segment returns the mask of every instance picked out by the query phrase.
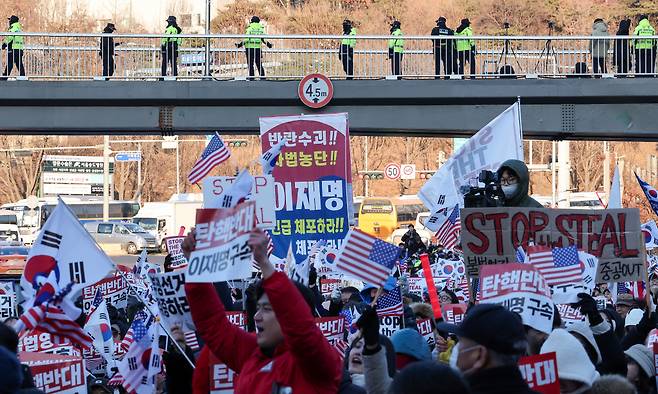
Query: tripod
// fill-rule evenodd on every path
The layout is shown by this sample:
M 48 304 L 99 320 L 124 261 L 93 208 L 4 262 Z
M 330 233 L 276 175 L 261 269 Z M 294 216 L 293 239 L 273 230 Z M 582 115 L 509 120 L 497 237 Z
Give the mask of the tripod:
M 545 74 L 549 74 L 550 64 L 550 58 L 552 56 L 553 64 L 557 65 L 557 54 L 552 44 L 552 39 L 550 38 L 546 40 L 546 41 L 534 70 L 536 74 L 542 64 L 544 69 L 542 70 Z M 554 27 L 552 23 L 549 23 L 548 27 L 549 29 L 548 36 L 552 37 Z
M 522 68 L 514 48 L 510 46 L 509 38 L 505 38 L 504 43 L 503 49 L 496 63 L 494 72 L 499 72 L 501 63 L 504 65 L 508 65 L 508 58 L 510 51 L 519 69 L 518 73 Z M 505 30 L 505 36 L 508 37 L 509 24 L 506 23 L 504 26 Z

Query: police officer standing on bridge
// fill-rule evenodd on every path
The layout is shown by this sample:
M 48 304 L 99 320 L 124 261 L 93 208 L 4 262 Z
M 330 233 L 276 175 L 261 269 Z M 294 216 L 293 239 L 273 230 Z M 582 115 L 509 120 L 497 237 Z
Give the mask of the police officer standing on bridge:
M 242 47 L 244 44 L 249 71 L 249 77 L 253 78 L 255 76 L 254 63 L 258 69 L 259 74 L 262 80 L 265 76 L 265 72 L 262 63 L 262 52 L 261 47 L 264 42 L 268 48 L 272 48 L 272 44 L 268 41 L 262 38 L 254 38 L 248 37 L 242 42 L 235 44 L 238 48 Z M 249 36 L 261 36 L 265 34 L 264 26 L 262 25 L 258 16 L 253 16 L 246 30 L 245 34 Z
M 457 68 L 457 58 L 456 53 L 455 40 L 447 39 L 433 39 L 433 45 L 435 61 L 435 79 L 439 79 L 440 73 L 440 65 L 442 61 L 445 73 L 444 79 L 448 79 L 448 76 L 454 73 Z M 432 29 L 431 34 L 433 36 L 454 36 L 456 32 L 446 26 L 446 18 L 442 16 L 436 21 L 437 25 Z
M 392 74 L 398 76 L 401 74 L 401 63 L 404 51 L 404 43 L 403 34 L 401 30 L 401 24 L 398 20 L 394 20 L 391 25 L 390 32 L 393 38 L 389 39 L 388 46 L 388 51 L 389 59 L 391 60 Z
M 178 50 L 179 46 L 182 42 L 182 38 L 172 36 L 181 34 L 182 30 L 177 24 L 176 17 L 170 15 L 166 21 L 168 24 L 165 31 L 165 36 L 161 41 L 162 67 L 162 77 L 167 76 L 167 66 L 169 62 L 171 65 L 172 73 L 173 77 L 178 75 L 177 66 Z M 165 78 L 161 78 L 162 81 Z
M 24 40 L 23 35 L 17 34 L 22 31 L 22 27 L 17 16 L 13 15 L 8 19 L 9 23 L 9 32 L 14 34 L 5 37 L 2 45 L 2 49 L 7 49 L 7 64 L 2 77 L 1 80 L 6 80 L 6 77 L 11 74 L 14 65 L 16 65 L 19 70 L 19 76 L 26 76 L 23 60 Z
M 346 19 L 342 23 L 344 39 L 342 39 L 339 54 L 347 80 L 352 80 L 354 72 L 354 48 L 356 44 L 356 39 L 352 36 L 356 36 L 356 30 L 353 26 L 353 24 L 350 20 Z

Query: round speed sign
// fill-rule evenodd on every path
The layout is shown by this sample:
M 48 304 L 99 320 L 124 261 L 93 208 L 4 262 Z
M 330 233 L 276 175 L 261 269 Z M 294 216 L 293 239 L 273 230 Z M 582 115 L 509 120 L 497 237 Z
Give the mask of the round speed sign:
M 387 179 L 394 180 L 399 179 L 401 175 L 400 166 L 399 164 L 395 163 L 390 163 L 385 166 L 384 170 L 384 174 Z

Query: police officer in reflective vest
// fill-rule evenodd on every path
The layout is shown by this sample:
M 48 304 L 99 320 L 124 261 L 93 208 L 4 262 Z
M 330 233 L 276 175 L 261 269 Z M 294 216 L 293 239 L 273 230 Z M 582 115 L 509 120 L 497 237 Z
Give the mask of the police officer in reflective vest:
M 177 24 L 176 17 L 170 15 L 166 21 L 168 24 L 165 31 L 165 36 L 161 41 L 162 67 L 162 75 L 163 77 L 167 75 L 167 68 L 168 62 L 171 66 L 173 76 L 177 76 L 178 72 L 177 67 L 178 49 L 183 39 L 173 36 L 182 33 L 182 29 Z
M 445 39 L 433 39 L 433 45 L 435 61 L 435 79 L 439 79 L 441 62 L 443 62 L 443 66 L 445 74 L 444 79 L 449 79 L 448 75 L 453 74 L 457 67 L 457 61 L 455 40 Z M 432 29 L 431 34 L 433 36 L 454 36 L 456 32 L 446 26 L 446 18 L 442 16 L 436 21 L 437 25 Z
M 344 38 L 342 39 L 338 57 L 341 59 L 344 71 L 347 75 L 346 80 L 352 80 L 354 72 L 353 73 L 354 66 L 353 62 L 354 54 L 354 50 L 356 43 L 356 39 L 352 36 L 356 36 L 356 30 L 350 20 L 345 19 L 342 25 Z
M 404 51 L 404 43 L 403 34 L 401 30 L 401 24 L 398 20 L 394 20 L 391 25 L 390 32 L 393 38 L 389 39 L 388 46 L 388 51 L 389 59 L 391 59 L 392 75 L 401 75 L 401 63 Z
M 5 38 L 2 45 L 2 49 L 7 49 L 7 64 L 3 74 L 3 80 L 7 80 L 6 76 L 10 75 L 15 64 L 18 69 L 20 76 L 25 76 L 25 70 L 23 61 L 24 37 L 18 33 L 22 32 L 22 27 L 17 16 L 13 15 L 8 19 L 9 23 L 9 27 L 8 31 L 15 34 L 4 37 Z
M 459 61 L 459 67 L 458 74 L 465 75 L 464 72 L 465 62 L 469 61 L 470 67 L 470 78 L 472 78 L 475 73 L 475 41 L 469 38 L 473 35 L 472 29 L 470 27 L 470 20 L 466 18 L 461 21 L 460 25 L 456 30 L 455 35 L 465 37 L 464 39 L 457 39 L 457 49 Z
M 632 41 L 635 51 L 635 71 L 639 74 L 651 74 L 655 72 L 656 50 L 656 40 L 648 38 L 634 38 Z M 656 30 L 651 25 L 646 15 L 641 15 L 639 18 L 639 24 L 635 29 L 633 35 L 636 36 L 652 36 L 656 34 Z
M 240 49 L 244 44 L 250 77 L 254 77 L 255 74 L 254 69 L 254 62 L 258 70 L 261 79 L 266 75 L 262 63 L 262 57 L 261 46 L 264 42 L 268 48 L 272 48 L 272 44 L 262 38 L 247 38 L 242 42 L 235 45 Z M 261 36 L 265 34 L 264 27 L 260 22 L 260 18 L 257 16 L 253 16 L 250 23 L 247 28 L 245 34 L 251 36 Z

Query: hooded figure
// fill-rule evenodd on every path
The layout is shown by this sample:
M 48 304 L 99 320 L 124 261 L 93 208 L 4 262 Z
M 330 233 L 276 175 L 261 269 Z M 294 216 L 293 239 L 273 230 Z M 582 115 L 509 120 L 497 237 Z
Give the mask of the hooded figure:
M 594 37 L 606 37 L 605 39 L 592 39 L 590 49 L 592 57 L 594 74 L 607 73 L 606 60 L 608 52 L 610 48 L 610 41 L 607 37 L 609 37 L 608 28 L 606 24 L 602 19 L 599 18 L 594 21 L 591 35 Z
M 564 329 L 556 329 L 551 333 L 541 349 L 541 354 L 556 352 L 557 365 L 560 384 L 560 391 L 564 393 L 577 392 L 590 388 L 599 375 L 589 358 L 586 351 L 578 340 Z
M 629 44 L 629 37 L 624 38 L 619 38 L 614 40 L 614 54 L 613 61 L 618 74 L 624 74 L 618 77 L 625 77 L 630 70 L 631 58 L 631 54 Z M 629 19 L 620 20 L 618 31 L 616 33 L 617 36 L 630 36 L 630 28 L 631 22 Z
M 511 159 L 504 162 L 498 170 L 498 176 L 501 181 L 501 186 L 505 196 L 505 206 L 516 207 L 524 207 L 543 208 L 541 204 L 528 195 L 529 187 L 529 172 L 526 164 L 521 160 Z M 503 182 L 509 182 L 504 185 Z

